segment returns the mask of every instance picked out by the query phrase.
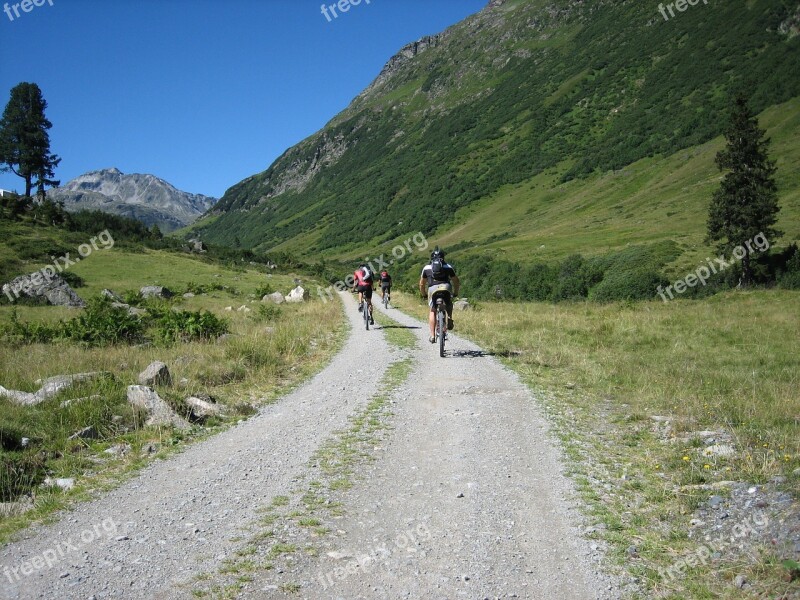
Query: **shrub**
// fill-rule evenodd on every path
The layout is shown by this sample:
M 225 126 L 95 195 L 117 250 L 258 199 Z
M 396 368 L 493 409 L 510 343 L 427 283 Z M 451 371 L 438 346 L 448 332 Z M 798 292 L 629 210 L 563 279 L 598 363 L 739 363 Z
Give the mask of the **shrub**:
M 89 302 L 83 314 L 67 322 L 61 322 L 60 327 L 63 333 L 59 337 L 95 345 L 113 344 L 123 342 L 129 343 L 142 340 L 144 330 L 144 325 L 138 318 L 129 314 L 127 309 L 113 306 L 108 298 L 93 298 Z
M 273 304 L 259 304 L 256 314 L 252 315 L 252 318 L 258 322 L 270 322 L 277 321 L 280 317 L 282 313 L 282 309 L 280 307 Z
M 25 494 L 29 493 L 41 484 L 45 476 L 45 460 L 41 453 L 24 452 L 26 453 L 6 453 L 0 454 L 0 502 L 12 501 Z
M 800 289 L 800 252 L 796 245 L 791 245 L 787 251 L 790 256 L 785 265 L 785 270 L 779 276 L 778 282 L 780 286 L 786 289 Z
M 228 323 L 211 312 L 205 311 L 168 311 L 159 317 L 157 321 L 157 338 L 164 343 L 173 343 L 179 341 L 206 340 L 217 337 L 228 331 Z
M 618 271 L 610 273 L 592 289 L 589 296 L 591 300 L 599 302 L 608 302 L 622 300 L 644 300 L 653 299 L 656 295 L 657 287 L 669 285 L 665 277 L 651 270 L 639 269 L 631 271 Z

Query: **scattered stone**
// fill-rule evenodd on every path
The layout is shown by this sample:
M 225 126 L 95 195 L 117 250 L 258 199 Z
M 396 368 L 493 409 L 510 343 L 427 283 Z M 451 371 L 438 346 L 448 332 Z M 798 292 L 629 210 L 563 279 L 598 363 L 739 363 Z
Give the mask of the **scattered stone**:
M 463 492 L 461 493 L 460 493 L 455 497 L 458 498 L 464 498 L 464 496 Z
M 140 295 L 144 298 L 170 298 L 175 295 L 172 291 L 165 287 L 161 286 L 145 286 L 140 289 Z
M 167 403 L 159 397 L 157 393 L 149 387 L 140 385 L 136 385 L 127 387 L 127 401 L 134 406 L 145 409 L 150 414 L 145 424 L 148 426 L 173 426 L 179 429 L 186 429 L 190 428 L 190 424 L 184 419 L 177 415 Z
M 94 426 L 88 426 L 84 428 L 73 434 L 68 438 L 69 440 L 86 439 L 96 439 L 100 437 Z
M 50 305 L 82 308 L 87 305 L 75 292 L 59 274 L 37 271 L 29 275 L 20 276 L 2 286 L 2 293 L 7 296 L 18 298 L 22 296 L 30 298 L 41 298 L 46 300 Z
M 734 584 L 734 586 L 738 589 L 743 589 L 747 583 L 747 581 L 744 575 L 740 574 L 735 577 Z
M 202 420 L 208 417 L 220 414 L 222 410 L 210 396 L 200 397 L 193 396 L 186 399 L 185 403 L 190 409 L 193 418 Z
M 273 292 L 275 293 L 264 295 L 262 298 L 262 302 L 266 303 L 271 302 L 275 304 L 281 304 L 285 302 L 285 298 L 281 292 Z
M 20 442 L 20 446 L 23 448 L 29 447 L 30 443 L 30 438 L 26 437 L 22 437 Z
M 178 382 L 178 387 L 185 388 L 189 385 L 189 381 L 187 378 L 183 377 Z
M 151 442 L 146 444 L 142 446 L 142 450 L 141 451 L 142 455 L 148 455 L 157 453 L 159 449 L 159 445 L 155 443 Z
M 58 478 L 54 479 L 47 476 L 42 485 L 45 487 L 57 487 L 65 491 L 71 490 L 75 485 L 75 478 Z
M 0 502 L 0 517 L 11 517 L 23 514 L 28 511 L 33 509 L 35 507 L 33 497 L 25 496 L 12 502 Z
M 299 285 L 291 291 L 285 298 L 286 303 L 299 303 L 303 302 L 309 298 L 309 292 Z
M 164 385 L 172 385 L 172 377 L 166 364 L 160 361 L 153 361 L 143 372 L 139 374 L 138 379 L 139 384 L 143 386 Z
M 183 298 L 188 299 L 194 298 L 196 294 L 189 292 L 183 294 Z
M 191 244 L 190 251 L 194 253 L 206 253 L 207 249 L 206 245 L 199 239 L 191 239 L 187 241 Z
M 232 306 L 228 306 L 223 309 L 226 311 L 232 311 L 233 309 L 233 307 Z
M 473 307 L 466 299 L 462 299 L 455 302 L 453 306 L 454 310 L 465 311 L 474 309 Z
M 75 398 L 63 401 L 59 405 L 62 409 L 74 404 L 88 400 L 95 400 L 100 399 L 103 397 L 97 393 L 93 395 L 84 397 Z
M 103 289 L 100 293 L 101 296 L 109 299 L 113 301 L 113 302 L 122 303 L 124 299 L 120 295 L 113 291 L 109 289 Z
M 120 457 L 130 452 L 131 448 L 131 445 L 126 443 L 121 443 L 110 447 L 104 451 L 104 453 Z
M 709 498 L 708 503 L 708 504 L 712 509 L 716 509 L 722 504 L 724 500 L 721 496 L 717 495 L 714 495 Z
M 627 555 L 631 558 L 639 558 L 638 549 L 635 545 L 632 545 L 628 547 L 626 551 Z
M 107 375 L 105 373 L 97 372 L 92 372 L 73 375 L 62 375 L 39 381 L 41 388 L 35 393 L 8 390 L 0 385 L 0 397 L 6 397 L 18 404 L 31 406 L 36 405 L 56 395 L 75 384 L 81 382 Z
M 734 456 L 736 453 L 735 449 L 732 446 L 724 444 L 714 444 L 706 447 L 703 451 L 704 456 L 708 456 L 729 457 Z
M 237 312 L 240 312 L 247 313 L 251 312 L 251 309 L 245 305 L 241 305 L 237 310 Z

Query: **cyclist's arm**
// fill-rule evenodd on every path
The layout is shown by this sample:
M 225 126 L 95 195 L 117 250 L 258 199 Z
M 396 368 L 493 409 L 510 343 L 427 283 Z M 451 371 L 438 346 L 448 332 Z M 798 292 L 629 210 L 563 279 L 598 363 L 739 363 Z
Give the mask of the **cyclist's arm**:
M 454 296 L 458 296 L 459 291 L 460 287 L 460 281 L 458 277 L 459 276 L 454 275 L 451 277 L 451 281 L 453 288 L 453 294 Z
M 426 280 L 424 277 L 421 277 L 419 281 L 419 289 L 420 295 L 424 297 L 425 296 Z

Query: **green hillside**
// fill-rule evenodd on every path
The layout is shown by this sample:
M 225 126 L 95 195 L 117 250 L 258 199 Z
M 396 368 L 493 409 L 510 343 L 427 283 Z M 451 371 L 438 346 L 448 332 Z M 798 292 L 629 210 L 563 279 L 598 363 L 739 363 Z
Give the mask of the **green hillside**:
M 652 5 L 633 2 L 553 3 L 521 1 L 496 3 L 439 35 L 413 43 L 390 61 L 378 78 L 323 130 L 290 149 L 267 170 L 230 188 L 209 218 L 192 228 L 209 241 L 266 252 L 285 251 L 308 258 L 352 256 L 419 231 L 440 234 L 443 243 L 479 244 L 490 249 L 516 259 L 547 260 L 578 251 L 588 255 L 656 239 L 675 239 L 687 251 L 700 240 L 708 194 L 718 176 L 712 163 L 732 91 L 746 88 L 757 111 L 781 104 L 763 115 L 775 139 L 785 220 L 797 214 L 796 181 L 787 166 L 797 165 L 796 147 L 788 136 L 797 123 L 797 98 L 800 94 L 799 36 L 792 35 L 795 5 L 774 0 L 697 5 L 666 22 Z M 353 246 L 354 222 L 370 245 Z

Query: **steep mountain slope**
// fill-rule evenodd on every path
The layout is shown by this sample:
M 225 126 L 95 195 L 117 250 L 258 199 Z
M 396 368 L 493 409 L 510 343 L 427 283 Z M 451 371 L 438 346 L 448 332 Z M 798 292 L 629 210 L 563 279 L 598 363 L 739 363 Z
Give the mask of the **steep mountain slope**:
M 157 224 L 162 231 L 169 232 L 191 223 L 215 204 L 216 198 L 180 191 L 167 182 L 152 175 L 142 174 L 124 174 L 115 168 L 88 172 L 72 180 L 61 187 L 48 191 L 48 196 L 55 201 L 62 201 L 67 211 L 90 210 L 98 210 L 137 219 L 148 225 Z
M 452 221 L 455 213 L 511 184 L 518 184 L 554 168 L 562 182 L 620 168 L 646 158 L 666 154 L 706 142 L 722 132 L 730 90 L 747 88 L 758 111 L 800 95 L 800 38 L 796 35 L 799 7 L 795 1 L 760 0 L 699 4 L 666 20 L 655 5 L 633 1 L 493 0 L 484 10 L 441 33 L 408 45 L 390 60 L 374 82 L 322 130 L 289 150 L 264 172 L 230 187 L 207 222 L 197 223 L 201 234 L 212 241 L 266 250 L 302 247 L 303 254 L 340 254 L 350 248 L 356 222 L 363 238 L 381 242 L 419 230 L 429 233 Z

